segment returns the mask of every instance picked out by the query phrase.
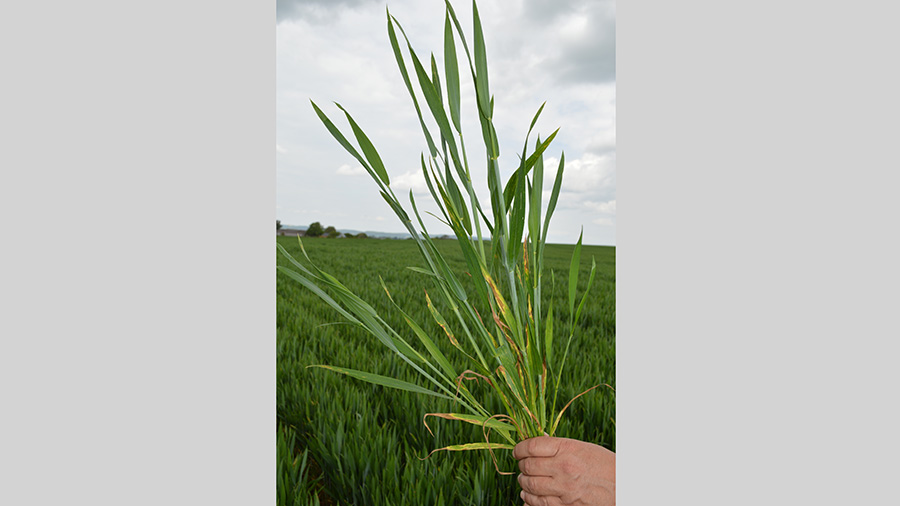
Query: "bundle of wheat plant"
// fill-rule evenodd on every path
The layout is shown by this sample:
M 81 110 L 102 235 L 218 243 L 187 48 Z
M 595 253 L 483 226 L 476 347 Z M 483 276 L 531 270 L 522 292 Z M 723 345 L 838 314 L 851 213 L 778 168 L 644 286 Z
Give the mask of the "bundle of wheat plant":
M 528 130 L 517 169 L 505 183 L 501 182 L 497 136 L 492 120 L 494 101 L 489 91 L 486 51 L 477 5 L 473 2 L 473 46 L 471 51 L 450 1 L 445 3 L 443 87 L 433 54 L 428 71 L 413 49 L 398 21 L 387 11 L 387 30 L 396 61 L 417 114 L 429 151 L 420 155 L 420 164 L 430 193 L 442 216 L 437 217 L 454 231 L 470 277 L 465 284 L 455 275 L 429 235 L 411 190 L 408 196 L 416 226 L 391 187 L 389 175 L 372 141 L 339 103 L 358 147 L 353 145 L 316 103 L 311 106 L 329 132 L 370 174 L 382 196 L 415 241 L 425 266 L 409 268 L 422 273 L 431 287 L 425 294 L 430 315 L 443 331 L 443 335 L 430 335 L 396 303 L 382 280 L 387 297 L 406 323 L 408 328 L 391 328 L 373 307 L 311 261 L 301 243 L 303 259 L 293 258 L 281 245 L 277 246 L 295 268 L 279 267 L 287 275 L 313 292 L 352 324 L 360 326 L 421 375 L 421 381 L 416 384 L 355 369 L 326 365 L 317 366 L 374 384 L 454 400 L 460 412 L 424 414 L 423 418 L 438 417 L 481 426 L 485 440 L 453 445 L 431 451 L 489 450 L 496 466 L 493 450 L 510 449 L 518 442 L 531 437 L 554 434 L 562 416 L 574 398 L 559 410 L 556 399 L 570 344 L 597 267 L 593 262 L 587 287 L 579 302 L 576 296 L 582 237 L 574 248 L 568 279 L 568 324 L 565 329 L 554 329 L 554 308 L 542 306 L 543 254 L 550 221 L 559 197 L 566 155 L 561 154 L 547 208 L 542 210 L 544 171 L 543 156 L 558 130 L 529 148 L 529 138 L 544 106 L 539 107 Z M 456 36 L 461 43 L 472 76 L 486 164 L 490 208 L 485 207 L 475 194 L 461 126 L 460 82 Z M 485 383 L 505 410 L 492 414 L 467 385 L 468 379 Z M 471 364 L 464 371 L 454 367 L 435 342 L 445 338 Z M 425 109 L 439 129 L 433 138 L 423 117 Z M 560 336 L 567 337 L 560 356 L 554 339 Z M 403 36 L 408 55 L 404 55 L 396 32 Z M 443 299 L 444 314 L 433 301 L 432 297 Z M 422 97 L 415 93 L 414 81 Z

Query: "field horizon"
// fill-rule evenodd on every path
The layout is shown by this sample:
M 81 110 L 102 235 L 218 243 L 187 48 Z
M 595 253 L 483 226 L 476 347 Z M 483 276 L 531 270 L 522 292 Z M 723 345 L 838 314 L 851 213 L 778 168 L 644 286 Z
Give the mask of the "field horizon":
M 399 232 L 362 230 L 342 228 L 334 228 L 342 234 L 354 234 L 365 233 L 369 238 L 384 239 L 396 239 L 401 240 L 412 239 L 411 235 L 407 232 Z M 297 230 L 304 231 L 308 229 L 309 225 L 300 225 L 282 224 L 280 230 Z M 436 239 L 447 239 L 456 240 L 457 238 L 454 234 L 450 233 L 440 234 L 434 237 Z M 547 242 L 546 245 L 567 246 L 574 246 L 575 242 L 570 243 L 560 242 Z M 610 247 L 615 249 L 616 245 L 592 244 L 583 242 L 584 246 Z M 470 240 L 477 241 L 477 237 L 471 236 Z M 486 238 L 484 242 L 490 242 Z

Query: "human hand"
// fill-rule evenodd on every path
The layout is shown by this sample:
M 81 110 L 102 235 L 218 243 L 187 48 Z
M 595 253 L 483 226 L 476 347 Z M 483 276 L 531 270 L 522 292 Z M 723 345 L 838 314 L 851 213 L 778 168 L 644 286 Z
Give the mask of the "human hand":
M 518 461 L 519 470 L 523 473 L 518 476 L 518 482 L 522 490 L 521 496 L 527 506 L 552 506 L 567 505 L 606 506 L 615 505 L 615 452 L 594 444 L 572 439 L 541 436 L 522 441 L 515 446 L 513 455 Z

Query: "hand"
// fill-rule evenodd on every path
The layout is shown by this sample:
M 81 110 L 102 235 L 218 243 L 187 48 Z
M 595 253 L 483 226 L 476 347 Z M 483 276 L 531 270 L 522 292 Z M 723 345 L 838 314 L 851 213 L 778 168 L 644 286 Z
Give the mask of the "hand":
M 527 506 L 553 506 L 566 505 L 607 506 L 615 504 L 615 453 L 603 447 L 579 440 L 542 436 L 525 440 L 515 446 L 513 455 L 518 461 L 519 470 L 523 473 L 518 476 L 518 482 L 522 489 L 521 496 Z

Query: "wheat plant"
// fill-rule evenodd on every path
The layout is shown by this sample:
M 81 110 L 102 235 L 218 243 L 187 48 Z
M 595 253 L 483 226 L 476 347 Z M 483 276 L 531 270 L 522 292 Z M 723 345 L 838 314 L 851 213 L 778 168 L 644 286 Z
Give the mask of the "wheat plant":
M 519 441 L 541 435 L 554 435 L 560 420 L 574 398 L 558 410 L 557 395 L 570 344 L 597 267 L 593 262 L 588 284 L 579 301 L 576 295 L 582 236 L 574 247 L 568 279 L 568 308 L 542 305 L 543 256 L 550 220 L 558 202 L 566 155 L 561 154 L 547 208 L 542 210 L 544 172 L 543 155 L 559 130 L 529 147 L 529 138 L 544 106 L 539 107 L 530 125 L 516 170 L 504 184 L 500 177 L 499 145 L 492 119 L 495 100 L 490 93 L 484 37 L 477 7 L 473 0 L 473 43 L 471 51 L 450 1 L 445 9 L 443 85 L 434 55 L 427 70 L 414 50 L 399 22 L 387 10 L 387 31 L 399 70 L 415 109 L 429 150 L 419 156 L 428 189 L 442 216 L 437 217 L 454 231 L 470 276 L 462 281 L 453 273 L 426 229 L 411 190 L 408 196 L 415 224 L 391 187 L 389 175 L 373 143 L 344 107 L 336 104 L 346 118 L 357 146 L 353 145 L 316 103 L 311 107 L 334 138 L 369 172 L 382 196 L 415 241 L 425 267 L 408 267 L 422 274 L 431 287 L 424 295 L 432 318 L 443 331 L 443 335 L 430 335 L 396 303 L 382 280 L 387 299 L 408 324 L 406 328 L 391 328 L 373 307 L 311 261 L 301 243 L 303 258 L 297 260 L 279 245 L 279 249 L 295 268 L 279 267 L 287 275 L 313 292 L 352 324 L 362 327 L 420 375 L 418 384 L 360 370 L 328 365 L 317 366 L 378 385 L 454 400 L 460 412 L 422 414 L 426 425 L 430 416 L 479 425 L 485 440 L 451 445 L 431 451 L 489 450 L 496 466 L 493 450 L 510 449 Z M 457 36 L 472 76 L 486 164 L 489 208 L 476 196 L 461 126 L 460 85 Z M 499 399 L 504 412 L 490 412 L 468 383 L 474 381 L 490 386 L 485 391 Z M 445 338 L 470 364 L 464 371 L 453 366 L 435 341 Z M 563 329 L 554 328 L 554 311 L 568 311 L 568 325 Z M 423 117 L 423 109 L 430 114 L 439 131 L 433 137 Z

